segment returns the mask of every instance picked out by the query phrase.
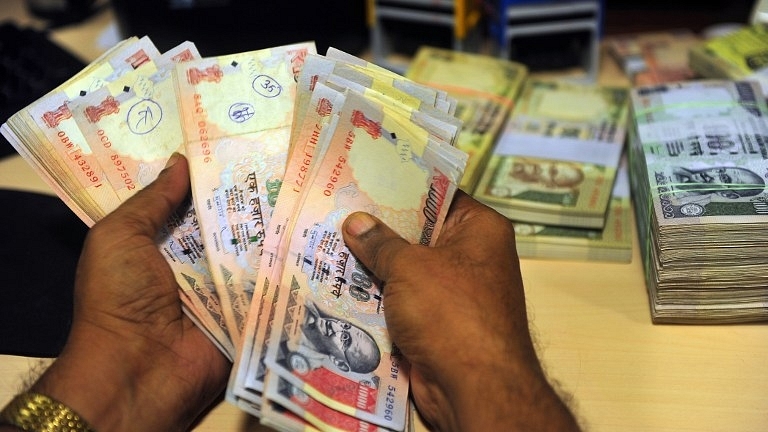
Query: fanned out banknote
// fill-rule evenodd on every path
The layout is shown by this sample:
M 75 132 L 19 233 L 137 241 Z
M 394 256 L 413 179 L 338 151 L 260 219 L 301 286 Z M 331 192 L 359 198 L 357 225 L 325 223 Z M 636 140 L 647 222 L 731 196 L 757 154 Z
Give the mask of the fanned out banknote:
M 190 61 L 200 57 L 193 43 L 185 42 L 135 70 L 121 75 L 113 81 L 68 102 L 67 106 L 97 165 L 102 168 L 104 175 L 119 204 L 153 181 L 162 169 L 170 155 L 182 149 L 181 126 L 178 117 L 177 101 L 172 76 L 173 69 L 178 62 Z M 99 206 L 107 213 L 116 208 L 115 202 L 99 202 Z
M 475 197 L 516 222 L 598 229 L 603 228 L 626 135 L 629 88 L 605 86 L 535 79 L 528 79 L 510 116 L 493 150 L 492 155 L 474 192 Z
M 123 40 L 66 82 L 12 116 L 0 129 L 2 133 L 70 208 L 89 226 L 101 219 L 126 199 L 151 182 L 173 152 L 184 150 L 178 114 L 178 105 L 171 77 L 176 64 L 200 57 L 193 43 L 187 42 L 161 54 L 148 37 Z M 190 201 L 180 208 L 161 230 L 156 242 L 177 277 L 184 310 L 231 360 L 235 353 L 209 271 L 194 209 Z
M 181 64 L 175 70 L 176 93 L 180 101 L 183 142 L 188 156 L 194 201 L 209 267 L 231 338 L 237 347 L 240 342 L 260 262 L 265 234 L 280 187 L 286 163 L 296 88 L 296 77 L 307 55 L 316 51 L 313 43 L 301 43 L 248 52 L 201 59 Z
M 471 194 L 477 185 L 483 170 L 491 155 L 495 143 L 528 75 L 528 70 L 525 65 L 507 60 L 482 55 L 426 46 L 422 46 L 418 49 L 404 76 L 414 81 L 447 91 L 450 96 L 458 101 L 455 111 L 455 116 L 464 122 L 455 146 L 469 155 L 469 161 L 460 185 L 461 189 Z
M 689 67 L 702 77 L 712 79 L 741 80 L 753 80 L 759 82 L 764 94 L 768 94 L 768 29 L 763 24 L 753 24 L 708 40 L 701 44 L 691 48 L 689 54 Z
M 458 103 L 446 90 L 432 88 L 335 49 L 320 57 L 312 41 L 203 59 L 190 41 L 161 54 L 147 37 L 124 40 L 71 79 L 10 118 L 0 131 L 87 226 L 91 226 L 154 180 L 175 151 L 188 156 L 193 194 L 161 228 L 156 244 L 176 276 L 184 311 L 234 364 L 226 394 L 227 400 L 279 430 L 403 430 L 410 422 L 409 367 L 389 338 L 383 313 L 381 285 L 345 246 L 339 229 L 345 217 L 356 210 L 377 215 L 410 242 L 433 246 L 466 168 L 468 155 L 455 147 L 464 123 L 454 115 Z
M 616 177 L 606 217 L 605 227 L 599 229 L 579 228 L 515 222 L 516 245 L 519 256 L 525 258 L 539 258 L 627 263 L 631 261 L 633 240 L 632 215 L 627 160 L 623 158 Z
M 278 375 L 270 375 L 267 384 L 267 390 L 271 397 L 272 405 L 286 409 L 291 413 L 301 419 L 312 418 L 315 425 L 320 430 L 360 431 L 385 432 L 391 429 L 385 429 L 350 415 L 341 412 L 319 402 L 285 379 Z M 274 412 L 264 416 L 268 420 L 276 417 L 283 422 L 287 421 L 285 411 L 276 416 Z
M 388 337 L 381 302 L 381 289 L 343 245 L 339 231 L 340 224 L 351 211 L 364 210 L 379 216 L 409 241 L 428 245 L 433 244 L 461 175 L 461 154 L 449 152 L 453 148 L 431 140 L 426 132 L 407 126 L 407 117 L 397 118 L 355 92 L 348 92 L 325 156 L 318 167 L 313 184 L 308 184 L 289 239 L 280 284 L 280 292 L 266 360 L 271 372 L 276 373 L 318 400 L 350 415 L 393 429 L 403 429 L 407 405 L 408 369 Z M 339 397 L 345 388 L 356 389 L 344 398 Z
M 118 204 L 119 200 L 73 117 L 69 103 L 112 82 L 123 81 L 135 71 L 148 69 L 155 70 L 154 61 L 161 55 L 148 37 L 127 39 L 119 43 L 76 75 L 8 119 L 3 128 L 11 143 L 72 210 L 89 226 L 104 216 L 108 210 Z
M 265 238 L 262 260 L 244 334 L 242 354 L 235 364 L 226 397 L 272 426 L 296 421 L 271 417 L 285 415 L 283 407 L 321 430 L 357 430 L 364 425 L 402 430 L 408 420 L 408 368 L 389 339 L 383 317 L 380 286 L 345 248 L 339 230 L 345 215 L 360 209 L 377 215 L 414 243 L 433 244 L 466 164 L 466 155 L 451 145 L 460 129 L 448 114 L 455 105 L 446 95 L 331 49 L 326 57 L 309 55 L 298 78 L 297 109 L 291 142 L 291 151 L 282 186 Z
M 303 186 L 309 179 L 314 157 L 321 159 L 325 150 L 327 140 L 323 131 L 328 124 L 337 119 L 338 112 L 344 100 L 344 95 L 320 84 L 313 87 L 307 112 L 303 117 L 303 126 L 295 136 L 293 150 L 287 164 L 279 199 L 276 203 L 264 242 L 262 262 L 256 284 L 259 294 L 252 303 L 249 310 L 241 354 L 235 363 L 231 380 L 227 394 L 228 400 L 235 401 L 242 399 L 249 401 L 254 410 L 258 412 L 258 405 L 263 403 L 261 396 L 266 375 L 266 366 L 265 359 L 277 301 L 278 287 L 285 249 L 283 239 L 300 202 Z M 301 86 L 308 77 L 310 66 L 299 78 L 299 92 L 310 92 L 309 87 Z M 307 65 L 311 65 L 311 57 Z
M 174 65 L 201 58 L 193 43 L 185 42 L 132 71 L 123 74 L 114 80 L 66 104 L 96 163 L 102 170 L 116 201 L 98 201 L 102 210 L 107 213 L 154 180 L 174 152 L 183 152 L 182 126 L 179 119 L 179 108 L 173 80 Z M 230 358 L 234 355 L 234 348 L 223 321 L 221 307 L 213 290 L 194 211 L 189 203 L 170 219 L 159 238 L 158 243 L 177 277 L 187 307 L 208 332 Z
M 712 323 L 755 321 L 768 319 L 768 268 L 764 243 L 768 238 L 765 227 L 768 220 L 768 193 L 765 180 L 768 176 L 768 110 L 760 86 L 752 81 L 700 80 L 633 89 L 631 97 L 632 127 L 629 134 L 629 151 L 632 176 L 631 180 L 641 252 L 645 265 L 652 319 L 656 322 Z

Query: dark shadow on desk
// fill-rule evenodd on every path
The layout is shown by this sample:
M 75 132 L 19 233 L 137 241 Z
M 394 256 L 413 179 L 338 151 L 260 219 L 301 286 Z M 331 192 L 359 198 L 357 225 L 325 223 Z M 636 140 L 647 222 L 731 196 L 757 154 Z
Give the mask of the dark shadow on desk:
M 75 269 L 87 228 L 58 197 L 26 192 L 0 189 L 0 279 L 0 354 L 6 354 L 39 357 L 56 357 L 66 341 L 71 323 Z

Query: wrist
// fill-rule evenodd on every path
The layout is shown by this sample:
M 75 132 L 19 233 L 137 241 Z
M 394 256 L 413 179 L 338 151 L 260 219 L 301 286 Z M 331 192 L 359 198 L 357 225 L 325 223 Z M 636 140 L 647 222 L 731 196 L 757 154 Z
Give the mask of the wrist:
M 0 413 L 0 425 L 5 425 L 1 430 L 13 430 L 63 432 L 94 432 L 93 428 L 68 406 L 43 394 L 32 392 L 25 392 L 14 397 Z
M 182 416 L 187 413 L 182 405 L 185 399 L 173 379 L 173 369 L 170 351 L 144 338 L 133 335 L 123 335 L 95 326 L 76 324 L 61 354 L 29 390 L 44 394 L 65 404 L 75 411 L 96 430 L 124 431 L 133 430 L 169 430 L 184 426 Z
M 90 338 L 93 342 L 89 344 L 74 343 L 78 338 L 73 332 L 67 345 L 60 355 L 37 381 L 31 386 L 30 391 L 42 393 L 68 406 L 76 412 L 96 430 L 126 430 L 125 426 L 131 421 L 131 413 L 125 411 L 127 407 L 133 407 L 135 393 L 134 386 L 136 381 L 130 377 L 136 374 L 132 371 L 131 356 L 119 355 L 112 348 L 98 344 L 105 339 L 101 337 Z
M 519 337 L 494 342 L 485 338 L 485 355 L 478 355 L 478 350 L 471 349 L 458 353 L 436 370 L 436 379 L 439 384 L 441 397 L 431 399 L 441 402 L 442 418 L 436 419 L 440 423 L 440 430 L 471 431 L 502 430 L 560 430 L 578 430 L 578 426 L 571 412 L 550 384 L 541 365 L 530 337 L 522 333 Z
M 506 362 L 472 371 L 470 379 L 466 378 L 452 390 L 450 399 L 454 412 L 454 419 L 457 430 L 466 431 L 507 430 L 555 430 L 559 431 L 579 430 L 572 414 L 551 386 L 537 360 L 533 362 L 524 359 L 518 360 L 507 358 Z

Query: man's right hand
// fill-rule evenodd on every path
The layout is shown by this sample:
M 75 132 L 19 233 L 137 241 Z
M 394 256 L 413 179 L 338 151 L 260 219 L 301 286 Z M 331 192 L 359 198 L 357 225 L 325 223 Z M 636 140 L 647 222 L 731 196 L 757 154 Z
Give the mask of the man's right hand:
M 411 384 L 413 397 L 420 412 L 430 424 L 440 430 L 578 430 L 574 418 L 545 379 L 529 333 L 523 286 L 512 225 L 508 219 L 459 191 L 456 196 L 434 247 L 411 245 L 376 218 L 366 213 L 355 213 L 349 216 L 343 225 L 344 239 L 351 252 L 384 283 L 384 307 L 387 326 L 394 342 L 411 364 Z

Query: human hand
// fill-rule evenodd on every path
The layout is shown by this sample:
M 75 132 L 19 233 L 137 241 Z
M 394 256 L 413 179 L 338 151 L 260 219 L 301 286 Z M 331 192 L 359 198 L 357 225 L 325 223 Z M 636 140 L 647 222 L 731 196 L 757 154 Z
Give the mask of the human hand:
M 351 252 L 384 283 L 383 298 L 387 327 L 394 342 L 411 364 L 411 384 L 413 397 L 420 412 L 429 423 L 441 430 L 537 430 L 577 428 L 573 417 L 548 383 L 540 366 L 529 332 L 523 286 L 512 225 L 506 218 L 460 191 L 456 196 L 434 247 L 411 245 L 377 219 L 365 213 L 355 213 L 346 219 L 343 226 L 344 240 Z
M 179 155 L 174 164 L 166 168 L 154 183 L 138 193 L 94 226 L 87 235 L 76 273 L 75 290 L 75 307 L 70 336 L 60 356 L 32 388 L 64 403 L 76 411 L 97 430 L 141 430 L 152 431 L 187 430 L 196 419 L 224 390 L 230 363 L 182 311 L 178 287 L 173 273 L 158 249 L 155 240 L 160 229 L 172 213 L 184 200 L 189 190 L 189 171 L 185 159 Z

